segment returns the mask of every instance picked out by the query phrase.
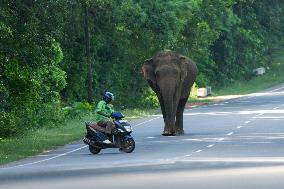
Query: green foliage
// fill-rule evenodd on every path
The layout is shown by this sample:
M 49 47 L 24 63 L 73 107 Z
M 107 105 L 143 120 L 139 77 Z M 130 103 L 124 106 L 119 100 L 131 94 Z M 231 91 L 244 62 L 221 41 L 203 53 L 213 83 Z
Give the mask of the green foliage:
M 66 85 L 65 76 L 65 72 L 59 68 L 59 64 L 63 57 L 63 54 L 59 44 L 48 31 L 45 24 L 50 20 L 46 19 L 43 23 L 41 12 L 37 12 L 40 4 L 30 4 L 20 1 L 1 1 L 1 7 L 4 11 L 0 11 L 0 31 L 1 35 L 0 42 L 0 66 L 1 104 L 0 109 L 1 115 L 0 136 L 9 136 L 33 128 L 52 125 L 62 120 L 60 104 L 60 97 L 59 93 Z
M 0 136 L 11 136 L 12 133 L 15 133 L 17 128 L 16 125 L 13 115 L 10 114 L 6 112 L 2 111 L 0 113 Z
M 246 80 L 242 80 L 236 81 L 229 86 L 225 88 L 220 88 L 216 90 L 214 95 L 236 95 L 252 93 L 267 89 L 276 85 L 280 84 L 284 82 L 284 77 L 283 73 L 284 67 L 284 60 L 283 53 L 282 55 L 278 55 L 277 59 L 273 59 L 270 68 L 265 75 L 259 76 L 256 77 L 248 81 Z M 277 51 L 283 52 L 283 50 L 279 50 Z
M 75 102 L 71 105 L 73 106 L 70 106 L 63 108 L 63 110 L 65 113 L 65 115 L 71 118 L 79 118 L 86 115 L 91 114 L 92 114 L 93 111 L 95 107 L 95 104 L 91 104 L 87 102 Z
M 149 107 L 159 107 L 159 105 L 160 105 L 157 97 L 155 93 L 149 88 L 148 87 L 145 91 L 145 97 L 141 103 L 141 106 L 140 104 L 139 108 L 144 107 L 145 109 L 145 107 L 149 109 Z

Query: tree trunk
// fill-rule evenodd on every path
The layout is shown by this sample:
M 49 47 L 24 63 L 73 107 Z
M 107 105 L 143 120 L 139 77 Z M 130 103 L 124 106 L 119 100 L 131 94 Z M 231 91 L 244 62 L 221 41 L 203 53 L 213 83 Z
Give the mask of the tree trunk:
M 88 7 L 85 0 L 84 5 L 84 11 L 85 15 L 84 16 L 85 24 L 84 28 L 85 32 L 85 40 L 86 56 L 87 74 L 87 83 L 88 101 L 89 103 L 93 101 L 93 76 L 92 74 L 93 70 L 91 61 L 90 48 L 90 37 L 89 24 Z

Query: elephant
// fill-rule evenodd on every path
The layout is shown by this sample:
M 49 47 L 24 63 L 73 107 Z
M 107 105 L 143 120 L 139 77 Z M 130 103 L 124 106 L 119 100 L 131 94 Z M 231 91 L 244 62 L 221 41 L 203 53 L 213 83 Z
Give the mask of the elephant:
M 190 59 L 173 51 L 168 50 L 164 50 L 159 52 L 150 59 L 146 60 L 142 66 L 142 71 L 145 78 L 152 89 L 156 94 L 158 98 L 163 116 L 164 122 L 164 127 L 163 136 L 169 136 L 180 135 L 184 134 L 183 123 L 183 114 L 186 103 L 190 94 L 191 89 L 196 79 L 198 71 L 197 67 L 194 62 Z

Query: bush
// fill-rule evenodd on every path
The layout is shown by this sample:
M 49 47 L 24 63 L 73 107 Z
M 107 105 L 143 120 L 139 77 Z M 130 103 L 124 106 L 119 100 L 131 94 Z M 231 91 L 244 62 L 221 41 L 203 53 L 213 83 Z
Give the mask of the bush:
M 6 137 L 11 136 L 16 132 L 17 128 L 17 127 L 16 123 L 15 118 L 12 114 L 4 112 L 0 112 L 0 138 L 2 137 Z
M 95 103 L 91 104 L 87 102 L 75 102 L 71 105 L 73 106 L 69 106 L 65 107 L 62 109 L 64 113 L 67 117 L 73 118 L 80 117 L 84 116 L 84 115 L 92 113 L 93 109 L 94 111 Z
M 145 91 L 145 97 L 140 106 L 139 106 L 136 108 L 146 107 L 147 109 L 152 108 L 158 107 L 160 106 L 158 98 L 155 93 L 151 88 L 147 88 Z

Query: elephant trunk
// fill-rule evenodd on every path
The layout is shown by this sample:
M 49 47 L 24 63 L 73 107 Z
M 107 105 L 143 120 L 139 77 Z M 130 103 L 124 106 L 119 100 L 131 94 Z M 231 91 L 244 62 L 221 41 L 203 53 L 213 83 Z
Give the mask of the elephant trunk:
M 163 81 L 163 85 L 160 85 L 160 91 L 162 95 L 164 106 L 165 111 L 164 112 L 165 115 L 163 115 L 164 117 L 165 124 L 164 131 L 163 135 L 174 135 L 175 133 L 175 117 L 174 106 L 175 108 L 174 101 L 174 97 L 176 90 L 175 85 L 172 86 L 170 83 L 172 82 Z

